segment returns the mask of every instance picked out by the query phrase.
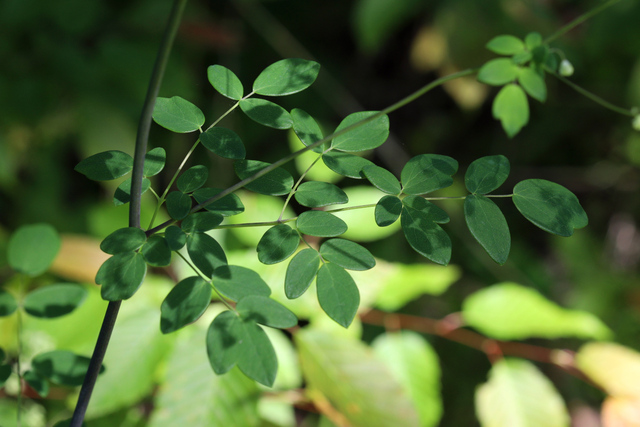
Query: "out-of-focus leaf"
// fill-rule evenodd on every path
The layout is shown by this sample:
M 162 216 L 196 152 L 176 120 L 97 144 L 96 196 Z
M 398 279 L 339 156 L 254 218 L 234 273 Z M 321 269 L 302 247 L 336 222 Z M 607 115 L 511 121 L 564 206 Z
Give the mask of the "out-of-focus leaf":
M 57 255 L 61 245 L 60 237 L 54 227 L 48 224 L 42 223 L 37 224 L 25 225 L 20 227 L 12 234 L 7 247 L 7 255 L 9 266 L 14 270 L 32 277 L 44 273 L 52 263 Z
M 519 83 L 529 96 L 541 102 L 545 102 L 547 94 L 546 86 L 543 78 L 534 69 L 527 67 L 519 69 L 518 80 Z
M 611 396 L 606 398 L 602 405 L 601 416 L 602 422 L 604 427 L 636 427 L 640 426 L 640 397 L 627 397 Z
M 511 138 L 517 134 L 529 121 L 529 107 L 525 93 L 521 87 L 515 84 L 508 84 L 503 87 L 495 97 L 492 107 L 492 113 L 494 118 L 501 121 L 502 126 L 506 134 Z
M 59 283 L 45 286 L 32 291 L 27 294 L 23 302 L 23 307 L 27 313 L 33 316 L 43 318 L 53 318 L 62 316 L 70 313 L 82 304 L 86 298 L 87 292 L 82 286 L 68 283 Z
M 48 395 L 50 387 L 48 381 L 33 371 L 27 371 L 23 373 L 22 377 L 28 384 L 32 388 L 37 392 L 39 396 L 44 397 Z M 1 378 L 0 383 L 2 383 Z
M 480 69 L 477 76 L 478 81 L 489 85 L 500 86 L 513 82 L 517 78 L 519 71 L 519 67 L 509 58 L 500 58 L 491 60 L 484 64 Z
M 14 296 L 8 292 L 3 289 L 0 289 L 0 317 L 8 316 L 12 314 L 17 310 L 18 306 L 17 302 Z
M 513 55 L 518 53 L 524 50 L 525 46 L 523 41 L 516 37 L 511 35 L 501 35 L 493 38 L 486 44 L 486 48 L 495 53 L 502 55 Z
M 32 359 L 32 369 L 40 376 L 48 379 L 57 384 L 71 386 L 77 386 L 82 384 L 87 371 L 90 359 L 88 357 L 77 355 L 72 352 L 60 350 L 57 350 L 39 354 Z M 105 371 L 104 364 L 100 370 L 101 373 Z
M 353 24 L 354 28 L 355 38 L 361 50 L 370 54 L 375 52 L 381 48 L 394 31 L 409 19 L 415 16 L 419 9 L 424 3 L 419 0 L 404 0 L 400 2 L 392 0 L 358 0 L 355 5 Z
M 582 346 L 576 356 L 576 366 L 594 382 L 600 386 L 610 395 L 618 397 L 632 397 L 636 399 L 640 399 L 640 364 L 640 353 L 630 348 L 615 343 L 605 342 L 591 342 Z

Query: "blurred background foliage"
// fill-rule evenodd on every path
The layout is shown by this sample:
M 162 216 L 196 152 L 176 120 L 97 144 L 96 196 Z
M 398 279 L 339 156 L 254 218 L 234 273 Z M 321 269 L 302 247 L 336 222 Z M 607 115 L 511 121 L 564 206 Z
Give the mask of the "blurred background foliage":
M 567 239 L 550 236 L 525 221 L 508 202 L 503 204 L 513 239 L 510 261 L 499 268 L 466 231 L 460 202 L 443 203 L 453 220 L 446 228 L 453 240 L 453 262 L 463 274 L 441 297 L 423 296 L 400 308 L 402 312 L 438 318 L 459 310 L 464 296 L 487 285 L 508 280 L 531 286 L 566 307 L 591 311 L 616 332 L 615 341 L 640 350 L 639 232 L 640 204 L 640 133 L 631 129 L 629 118 L 610 113 L 549 76 L 549 96 L 545 105 L 533 102 L 530 124 L 511 141 L 491 115 L 491 101 L 496 91 L 469 79 L 458 79 L 391 115 L 392 138 L 368 157 L 397 173 L 409 157 L 423 153 L 447 154 L 460 161 L 460 172 L 450 195 L 463 194 L 463 172 L 471 161 L 485 155 L 503 154 L 510 159 L 512 173 L 503 190 L 505 194 L 521 179 L 541 178 L 560 183 L 577 194 L 590 218 L 589 226 Z M 171 4 L 170 0 L 57 0 L 2 0 L 0 10 L 0 248 L 5 248 L 8 235 L 22 223 L 49 222 L 64 234 L 63 255 L 52 272 L 68 279 L 89 283 L 103 258 L 94 243 L 127 223 L 128 207 L 114 207 L 111 197 L 118 183 L 92 183 L 72 170 L 79 160 L 100 151 L 118 149 L 132 154 L 136 127 L 153 62 Z M 322 64 L 321 75 L 309 91 L 282 100 L 284 108 L 301 107 L 330 129 L 353 111 L 382 109 L 437 77 L 484 63 L 493 56 L 483 45 L 497 34 L 523 35 L 536 30 L 546 36 L 599 2 L 562 0 L 446 1 L 403 0 L 315 1 L 277 0 L 263 1 L 241 0 L 218 2 L 190 0 L 159 96 L 182 96 L 202 108 L 211 122 L 233 104 L 215 93 L 207 80 L 206 67 L 217 63 L 232 69 L 247 86 L 265 66 L 283 57 L 314 59 Z M 146 291 L 127 304 L 119 323 L 131 318 L 130 332 L 115 336 L 120 361 L 145 359 L 149 369 L 137 372 L 125 386 L 112 388 L 107 396 L 95 395 L 91 426 L 142 425 L 151 412 L 155 425 L 162 425 L 162 413 L 152 412 L 153 401 L 178 403 L 155 385 L 163 368 L 192 362 L 169 356 L 174 345 L 188 350 L 197 339 L 176 340 L 158 335 L 158 308 L 170 285 L 166 272 L 157 271 Z M 571 80 L 612 102 L 624 106 L 640 105 L 640 2 L 623 1 L 555 42 L 577 69 Z M 441 426 L 474 426 L 473 392 L 484 379 L 490 363 L 478 352 L 439 338 L 429 338 L 441 359 L 444 409 Z M 40 322 L 30 328 L 57 330 L 57 335 L 31 334 L 26 352 L 40 340 L 59 340 L 54 343 L 89 355 L 98 326 L 94 321 L 102 303 L 94 298 L 81 309 L 86 322 Z M 240 134 L 251 158 L 272 162 L 291 151 L 286 133 L 261 127 L 236 112 L 221 123 Z M 153 186 L 162 189 L 193 142 L 193 136 L 172 134 L 153 125 L 149 145 L 167 148 L 167 167 Z M 380 240 L 364 231 L 360 238 L 378 259 L 408 264 L 425 263 L 396 232 Z M 594 388 L 550 368 L 547 372 L 575 411 L 597 407 L 602 396 Z M 231 164 L 199 148 L 191 162 L 213 165 L 208 184 L 221 188 L 236 181 Z M 250 248 L 256 234 L 228 232 L 221 237 L 229 250 Z M 63 412 L 66 393 L 31 406 Z M 363 325 L 363 338 L 369 342 L 383 329 Z M 260 212 L 269 212 L 269 202 L 244 202 Z M 579 341 L 557 340 L 551 345 L 575 349 Z M 345 188 L 362 184 L 346 178 L 337 184 Z M 229 376 L 218 379 L 221 389 L 230 385 Z M 125 378 L 132 375 L 126 365 L 117 368 Z M 234 372 L 236 384 L 253 388 Z M 147 192 L 145 200 L 150 214 L 153 200 Z M 241 255 L 255 264 L 255 253 Z M 10 274 L 2 264 L 2 281 Z M 0 414 L 13 410 L 2 403 Z M 177 376 L 166 381 L 188 381 Z

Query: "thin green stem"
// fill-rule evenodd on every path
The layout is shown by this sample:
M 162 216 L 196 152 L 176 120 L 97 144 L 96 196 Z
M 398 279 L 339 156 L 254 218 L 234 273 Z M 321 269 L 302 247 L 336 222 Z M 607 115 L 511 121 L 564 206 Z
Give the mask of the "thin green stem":
M 367 208 L 371 208 L 376 206 L 376 202 L 372 204 L 359 205 L 355 206 L 347 207 L 335 209 L 326 210 L 326 212 L 330 212 L 331 213 L 347 211 L 361 209 Z
M 614 5 L 621 0 L 609 0 L 601 5 L 592 9 L 584 14 L 578 17 L 558 30 L 550 36 L 545 39 L 543 43 L 546 44 L 560 37 L 582 23 L 608 8 Z
M 249 223 L 231 224 L 223 224 L 216 227 L 216 229 L 222 229 L 243 228 L 254 227 L 269 226 L 273 226 L 289 222 L 296 221 L 297 217 L 292 218 L 284 219 L 274 221 L 258 222 Z
M 319 160 L 322 156 L 318 156 L 301 175 L 300 177 L 292 188 L 287 197 L 284 204 L 281 212 L 277 221 L 281 221 L 287 206 L 290 200 L 305 177 L 312 168 Z
M 214 291 L 218 296 L 223 303 L 225 305 L 231 310 L 235 311 L 235 309 L 227 302 L 225 298 L 216 288 L 213 284 L 212 280 L 210 280 L 201 274 L 197 268 L 181 253 L 179 251 L 175 251 L 181 259 L 197 274 L 205 281 L 209 283 Z
M 620 114 L 633 117 L 634 115 L 632 109 L 626 109 L 615 105 L 607 101 L 583 88 L 562 76 L 556 73 L 551 72 L 553 75 L 576 91 L 584 96 L 608 109 Z

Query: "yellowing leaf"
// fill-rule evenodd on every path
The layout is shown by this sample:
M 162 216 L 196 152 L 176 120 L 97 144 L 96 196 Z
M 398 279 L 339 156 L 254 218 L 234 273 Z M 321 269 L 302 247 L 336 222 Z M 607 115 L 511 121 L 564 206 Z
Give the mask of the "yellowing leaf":
M 615 343 L 595 342 L 582 346 L 576 356 L 576 365 L 593 381 L 600 386 L 609 394 L 613 396 L 625 396 L 640 399 L 640 353 L 627 347 Z

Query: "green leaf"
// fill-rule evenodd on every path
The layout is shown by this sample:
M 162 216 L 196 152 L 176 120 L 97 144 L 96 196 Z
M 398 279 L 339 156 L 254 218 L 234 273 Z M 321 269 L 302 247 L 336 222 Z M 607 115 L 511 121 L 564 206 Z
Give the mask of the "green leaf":
M 283 130 L 291 128 L 293 124 L 293 120 L 288 112 L 280 106 L 270 101 L 257 98 L 242 99 L 239 103 L 241 109 L 249 118 L 262 125 L 273 128 Z
M 436 224 L 432 215 L 429 215 L 423 210 L 414 209 L 405 205 L 403 208 L 401 216 L 401 225 L 407 241 L 416 252 L 438 264 L 447 265 L 451 257 L 451 240 L 445 231 Z
M 91 156 L 83 160 L 77 164 L 74 170 L 84 175 L 91 180 L 102 181 L 112 180 L 120 177 L 130 172 L 133 168 L 133 158 L 129 155 L 121 151 L 112 150 L 99 153 Z
M 218 156 L 229 159 L 237 160 L 245 158 L 246 152 L 243 142 L 235 132 L 229 129 L 217 126 L 210 128 L 200 135 L 200 140 L 204 146 L 206 148 Z
M 302 250 L 292 258 L 287 268 L 284 287 L 287 298 L 292 299 L 298 298 L 305 293 L 316 276 L 318 270 L 320 259 L 319 253 L 314 249 L 308 248 Z
M 511 427 L 515 426 L 528 427 L 568 427 L 570 423 L 570 417 L 561 396 L 554 387 L 550 380 L 546 377 L 530 362 L 517 359 L 503 359 L 493 364 L 489 376 L 489 381 L 476 389 L 475 406 L 480 424 L 484 427 Z
M 309 146 L 323 138 L 323 134 L 322 131 L 314 118 L 304 111 L 300 109 L 295 108 L 290 113 L 293 120 L 293 129 L 296 135 L 305 146 Z M 321 145 L 311 150 L 317 153 L 323 153 L 325 144 L 321 144 Z
M 473 161 L 468 168 L 465 175 L 465 185 L 469 192 L 476 194 L 487 194 L 501 186 L 506 180 L 510 171 L 510 165 L 508 159 L 500 154 L 493 156 L 486 156 Z
M 328 263 L 321 266 L 317 275 L 317 297 L 321 307 L 329 317 L 345 328 L 351 324 L 357 312 L 360 300 L 360 297 L 358 289 L 350 274 L 343 268 L 334 263 Z
M 196 165 L 183 172 L 177 180 L 176 184 L 179 190 L 183 193 L 190 193 L 198 189 L 203 186 L 206 182 L 208 178 L 208 170 L 205 166 L 201 165 Z
M 331 145 L 335 149 L 346 152 L 357 152 L 364 151 L 376 148 L 383 144 L 387 139 L 389 135 L 389 120 L 387 115 L 382 115 L 348 132 L 333 139 Z M 378 111 L 361 112 L 353 113 L 343 119 L 336 129 L 335 133 L 378 114 Z
M 187 248 L 189 256 L 197 268 L 207 277 L 212 277 L 213 271 L 217 268 L 227 264 L 227 259 L 224 251 L 218 242 L 212 237 L 204 233 L 193 233 L 187 237 Z
M 346 223 L 341 219 L 330 213 L 322 211 L 313 210 L 304 212 L 299 216 L 296 222 L 296 226 L 301 233 L 313 236 L 324 237 L 334 237 L 343 234 L 348 228 Z
M 320 247 L 320 253 L 325 260 L 329 261 L 349 270 L 363 271 L 373 268 L 376 263 L 374 258 L 368 250 L 362 246 L 354 242 L 343 239 L 336 238 L 324 241 Z
M 160 328 L 163 334 L 167 334 L 179 330 L 188 324 L 197 321 L 210 305 L 212 293 L 211 285 L 201 278 L 197 276 L 193 276 L 182 280 L 171 290 L 162 303 L 161 310 Z
M 458 168 L 458 162 L 450 157 L 441 155 L 431 154 L 422 154 L 414 157 L 406 163 L 401 173 L 401 178 L 404 194 L 419 195 L 428 193 L 451 186 L 453 183 L 452 175 L 455 174 Z
M 201 110 L 193 104 L 186 100 L 177 96 L 170 98 L 157 97 L 152 117 L 154 121 L 159 125 L 171 131 L 178 133 L 187 133 L 199 130 L 205 121 L 205 117 Z
M 526 96 L 521 87 L 515 84 L 509 84 L 502 88 L 494 100 L 492 108 L 492 113 L 494 118 L 500 120 L 503 128 L 508 136 L 511 138 L 517 134 L 529 121 L 529 108 Z
M 296 230 L 285 224 L 279 224 L 268 229 L 260 240 L 257 246 L 257 250 L 258 258 L 262 263 L 267 265 L 279 263 L 290 257 L 297 249 L 300 243 L 300 237 Z
M 123 252 L 115 255 L 106 260 L 101 266 L 96 275 L 95 283 L 101 285 L 101 295 L 104 300 L 111 301 L 117 301 L 129 298 L 134 295 L 141 285 L 146 273 L 146 264 L 142 255 L 136 252 Z
M 14 296 L 8 292 L 0 288 L 0 317 L 8 316 L 12 314 L 17 310 L 18 306 L 17 302 Z M 0 359 L 0 363 L 2 362 Z
M 42 274 L 47 270 L 56 257 L 59 251 L 61 243 L 59 236 L 55 228 L 48 224 L 43 223 L 20 226 L 10 237 L 7 248 L 7 255 L 9 266 L 14 270 L 32 277 Z
M 541 35 L 537 32 L 531 32 L 526 35 L 525 40 L 525 44 L 527 48 L 527 49 L 532 50 L 537 47 L 541 45 L 543 40 Z
M 115 206 L 119 206 L 131 202 L 131 194 L 132 178 L 128 178 L 119 185 L 114 194 L 113 202 Z M 143 177 L 141 190 L 141 194 L 143 194 L 150 188 L 151 184 L 150 180 Z
M 511 59 L 514 64 L 519 65 L 523 65 L 530 61 L 533 57 L 533 54 L 529 51 L 524 51 L 513 55 Z
M 477 76 L 477 80 L 483 83 L 495 86 L 501 86 L 513 82 L 518 77 L 519 71 L 519 67 L 515 64 L 514 64 L 510 58 L 500 58 L 491 60 L 484 64 L 480 69 Z
M 218 315 L 210 325 L 208 329 L 206 340 L 207 353 L 211 367 L 216 374 L 221 375 L 232 369 L 236 364 L 239 358 L 240 349 L 243 338 L 243 327 L 242 322 L 238 315 L 232 311 L 224 311 Z
M 347 177 L 358 179 L 363 179 L 361 172 L 366 165 L 374 165 L 372 162 L 359 156 L 347 153 L 334 151 L 330 151 L 322 155 L 322 159 L 326 166 L 334 172 Z
M 238 77 L 230 70 L 223 66 L 219 65 L 213 65 L 208 67 L 207 72 L 208 79 L 211 85 L 221 94 L 226 97 L 238 101 L 244 96 L 244 89 L 242 84 Z
M 596 317 L 589 313 L 582 311 L 565 309 L 546 299 L 535 290 L 514 283 L 504 282 L 478 291 L 466 298 L 462 307 L 462 314 L 466 324 L 479 330 L 490 337 L 502 340 L 514 340 L 539 337 L 552 339 L 562 337 L 575 337 L 587 339 L 606 339 L 612 335 L 611 331 Z
M 374 213 L 376 224 L 381 227 L 385 227 L 395 223 L 400 216 L 402 211 L 402 202 L 397 196 L 386 195 L 380 199 L 376 205 Z
M 518 82 L 527 93 L 533 98 L 541 102 L 545 102 L 547 94 L 546 87 L 543 77 L 533 69 L 528 67 L 525 67 L 520 69 L 518 76 Z
M 238 358 L 238 366 L 244 374 L 258 382 L 268 387 L 272 386 L 276 376 L 278 367 L 275 351 L 269 339 L 263 329 L 255 323 L 244 321 L 242 324 L 243 331 Z
M 23 373 L 22 377 L 29 385 L 32 388 L 37 392 L 39 396 L 44 397 L 48 396 L 50 386 L 47 380 L 39 375 L 33 371 L 27 371 Z
M 292 189 L 294 182 L 293 178 L 289 172 L 281 168 L 277 168 L 273 170 L 245 185 L 246 189 L 262 194 L 275 196 L 288 194 Z M 239 160 L 234 163 L 234 168 L 237 175 L 240 179 L 246 179 L 270 165 L 269 163 L 253 160 Z
M 495 262 L 501 265 L 505 263 L 509 254 L 511 243 L 509 228 L 505 218 L 498 206 L 492 200 L 480 195 L 470 195 L 465 198 L 464 209 L 465 220 L 469 229 L 474 237 L 483 247 Z
M 225 265 L 215 269 L 212 276 L 214 287 L 222 294 L 233 301 L 237 302 L 241 299 L 249 295 L 258 295 L 268 297 L 271 293 L 269 286 L 263 281 L 259 274 L 252 270 L 244 267 L 231 265 Z
M 160 147 L 157 147 L 146 153 L 144 162 L 143 173 L 145 177 L 155 176 L 162 171 L 165 165 L 166 159 L 166 152 L 164 148 Z
M 502 55 L 513 55 L 522 52 L 525 48 L 524 42 L 518 38 L 514 36 L 510 35 L 500 35 L 492 39 L 486 44 L 486 48 L 491 51 L 497 54 Z
M 155 267 L 165 267 L 171 264 L 171 250 L 169 247 L 168 243 L 164 237 L 156 235 L 152 235 L 142 247 L 140 251 L 146 263 Z
M 258 295 L 249 295 L 239 300 L 236 309 L 239 315 L 243 320 L 257 323 L 274 328 L 278 328 L 283 329 L 292 327 L 297 325 L 298 320 L 294 313 L 278 302 L 266 296 Z
M 239 214 L 245 211 L 243 204 L 238 196 L 232 193 L 233 194 L 228 194 L 204 207 L 205 210 L 220 214 L 225 217 Z M 198 204 L 202 203 L 220 193 L 223 189 L 211 188 L 202 188 L 197 190 L 192 194 Z
M 399 195 L 402 190 L 399 181 L 392 173 L 381 167 L 373 165 L 367 165 L 362 168 L 362 173 L 371 183 L 373 185 L 381 191 L 388 194 Z
M 531 179 L 519 182 L 514 188 L 513 202 L 522 215 L 534 224 L 544 230 L 553 234 L 566 237 L 571 236 L 575 228 L 584 228 L 588 223 L 588 217 L 575 195 L 563 186 L 549 181 L 538 179 Z
M 39 354 L 32 359 L 32 368 L 35 373 L 40 376 L 48 379 L 57 384 L 69 386 L 77 386 L 82 384 L 87 371 L 90 359 L 87 357 L 74 354 L 73 352 L 61 350 L 57 350 Z M 101 366 L 100 373 L 105 371 L 104 366 Z
M 181 229 L 179 226 L 171 225 L 165 229 L 165 239 L 171 251 L 177 251 L 181 249 L 186 244 L 187 236 Z
M 402 201 L 405 210 L 414 210 L 418 212 L 429 220 L 441 224 L 448 223 L 450 220 L 449 215 L 439 207 L 431 202 L 424 199 L 424 198 L 417 196 L 407 196 Z
M 34 290 L 28 293 L 23 302 L 23 307 L 28 314 L 35 317 L 44 318 L 54 318 L 62 316 L 72 312 L 83 303 L 87 296 L 87 292 L 82 286 L 68 283 L 59 283 L 45 286 Z
M 12 366 L 10 365 L 6 365 L 0 364 L 0 387 L 4 387 L 5 384 L 8 379 L 11 375 L 12 373 Z
M 288 95 L 299 92 L 309 87 L 316 79 L 321 65 L 316 62 L 297 58 L 288 58 L 276 62 L 265 68 L 255 80 L 253 86 L 253 91 L 258 94 L 268 96 L 281 96 Z
M 300 185 L 294 195 L 295 198 L 301 205 L 314 208 L 327 206 L 337 204 L 343 204 L 348 202 L 348 198 L 345 192 L 337 186 L 324 182 L 312 181 L 310 182 L 306 182 Z
M 542 70 L 541 65 L 545 63 L 546 59 L 549 54 L 549 48 L 544 45 L 539 45 L 531 50 L 532 56 L 532 60 L 533 64 L 537 66 L 539 70 Z
M 135 251 L 145 243 L 147 239 L 145 232 L 139 228 L 135 227 L 126 227 L 117 230 L 108 235 L 100 244 L 100 249 L 104 252 L 108 254 L 114 255 L 119 253 Z
M 437 353 L 421 335 L 410 331 L 397 332 L 381 334 L 373 341 L 372 346 L 378 358 L 390 368 L 391 372 L 407 392 L 417 410 L 422 426 L 437 426 L 443 413 L 443 407 L 440 389 L 440 367 Z
M 192 203 L 191 198 L 189 195 L 179 191 L 173 191 L 168 194 L 166 201 L 166 207 L 169 214 L 173 219 L 179 220 L 183 219 L 188 216 L 190 211 L 192 207 Z
M 182 221 L 181 226 L 182 230 L 187 233 L 200 232 L 205 232 L 213 229 L 223 222 L 224 218 L 222 215 L 212 212 L 196 212 L 188 216 Z
M 611 342 L 590 342 L 580 348 L 575 357 L 575 366 L 591 380 L 605 391 L 608 395 L 619 396 L 640 397 L 640 384 L 637 380 L 640 369 L 640 353 L 634 349 Z

